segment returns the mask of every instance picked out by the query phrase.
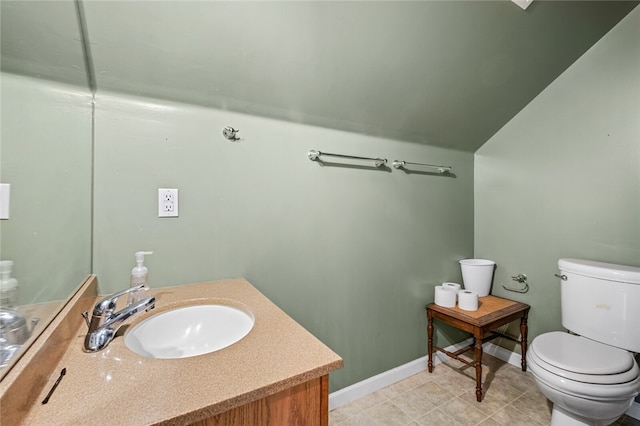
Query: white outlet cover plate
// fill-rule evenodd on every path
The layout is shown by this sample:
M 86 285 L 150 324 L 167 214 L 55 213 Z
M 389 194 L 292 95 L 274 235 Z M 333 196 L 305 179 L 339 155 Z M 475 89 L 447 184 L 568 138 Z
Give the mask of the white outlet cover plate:
M 10 184 L 0 183 L 0 219 L 9 219 L 9 215 L 10 193 Z
M 158 188 L 158 217 L 179 217 L 179 208 L 178 189 Z

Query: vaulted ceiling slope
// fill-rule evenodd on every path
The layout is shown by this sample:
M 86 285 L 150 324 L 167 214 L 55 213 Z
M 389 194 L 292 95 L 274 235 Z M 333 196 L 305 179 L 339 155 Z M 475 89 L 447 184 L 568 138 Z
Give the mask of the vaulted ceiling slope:
M 535 1 L 525 12 L 509 1 L 400 1 L 376 2 L 285 1 L 281 2 L 181 1 L 106 1 L 86 0 L 82 3 L 97 89 L 167 99 L 279 119 L 474 152 L 560 74 L 639 3 L 627 1 Z M 29 75 L 87 86 L 75 1 L 2 1 L 2 70 Z

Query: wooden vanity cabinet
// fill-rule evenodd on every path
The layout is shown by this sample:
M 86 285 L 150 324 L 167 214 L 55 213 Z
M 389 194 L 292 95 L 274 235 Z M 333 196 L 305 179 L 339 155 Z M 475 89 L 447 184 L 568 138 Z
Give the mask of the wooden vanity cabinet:
M 289 388 L 269 396 L 230 410 L 210 418 L 193 423 L 194 426 L 285 426 L 289 425 L 312 426 L 328 426 L 328 374 Z

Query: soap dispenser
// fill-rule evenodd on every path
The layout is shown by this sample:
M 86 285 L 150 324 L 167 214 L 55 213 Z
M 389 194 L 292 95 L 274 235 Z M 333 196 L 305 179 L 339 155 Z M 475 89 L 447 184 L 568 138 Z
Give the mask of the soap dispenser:
M 16 279 L 10 277 L 13 265 L 13 261 L 9 260 L 5 260 L 0 262 L 0 307 L 5 308 L 15 308 L 18 303 L 18 283 Z
M 135 287 L 140 285 L 144 285 L 146 291 L 148 288 L 149 277 L 148 268 L 144 264 L 144 256 L 153 254 L 153 251 L 138 251 L 135 253 L 135 257 L 137 265 L 132 269 L 130 283 L 130 287 Z M 135 293 L 129 293 L 128 300 L 128 305 L 140 299 Z

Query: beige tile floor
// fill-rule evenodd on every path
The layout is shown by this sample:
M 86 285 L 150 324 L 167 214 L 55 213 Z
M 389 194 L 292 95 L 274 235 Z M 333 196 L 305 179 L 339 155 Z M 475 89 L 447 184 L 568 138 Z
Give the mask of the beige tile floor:
M 330 412 L 330 426 L 351 426 L 436 425 L 529 426 L 550 425 L 551 404 L 538 389 L 530 373 L 524 373 L 518 368 L 486 354 L 483 358 L 483 387 L 485 391 L 483 402 L 477 403 L 475 393 L 475 370 L 455 360 L 451 360 L 435 366 L 433 373 L 422 372 Z M 615 425 L 640 426 L 640 421 L 625 416 L 617 421 Z

